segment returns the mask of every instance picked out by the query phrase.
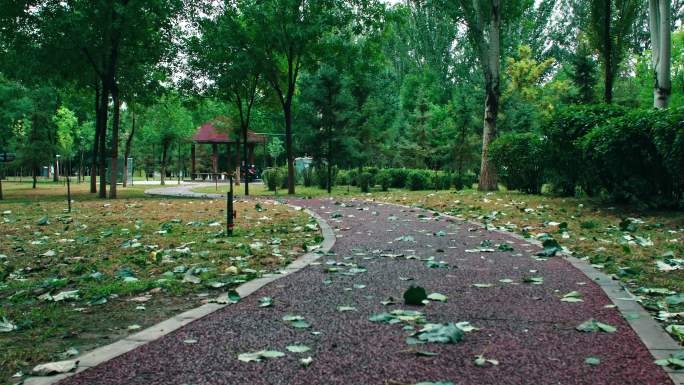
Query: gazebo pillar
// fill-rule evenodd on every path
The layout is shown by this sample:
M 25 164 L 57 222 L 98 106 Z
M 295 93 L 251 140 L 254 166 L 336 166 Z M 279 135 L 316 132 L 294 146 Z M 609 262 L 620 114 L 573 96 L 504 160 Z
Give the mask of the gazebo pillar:
M 218 156 L 217 151 L 218 151 L 216 143 L 212 143 L 212 171 L 215 175 L 218 171 Z
M 191 180 L 195 181 L 196 167 L 196 148 L 194 142 L 191 146 Z

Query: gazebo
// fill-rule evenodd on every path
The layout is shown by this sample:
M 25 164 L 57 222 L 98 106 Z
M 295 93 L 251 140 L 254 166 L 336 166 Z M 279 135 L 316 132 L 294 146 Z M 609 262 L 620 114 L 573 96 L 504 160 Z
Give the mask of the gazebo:
M 218 154 L 218 148 L 219 144 L 225 144 L 227 153 L 228 164 L 228 169 L 230 169 L 231 152 L 231 145 L 235 145 L 235 150 L 234 164 L 237 169 L 238 181 L 239 181 L 241 158 L 241 153 L 239 145 L 242 143 L 242 134 L 240 129 L 234 124 L 232 120 L 224 116 L 220 116 L 200 126 L 192 137 L 191 156 L 192 161 L 191 166 L 191 177 L 194 181 L 198 176 L 203 177 L 208 176 L 211 180 L 219 175 Z M 203 144 L 211 144 L 212 148 L 211 161 L 212 159 L 212 166 L 211 173 L 196 173 L 196 145 L 201 145 Z M 265 144 L 267 141 L 267 137 L 256 133 L 252 131 L 248 131 L 247 140 L 249 164 L 254 164 L 254 147 L 258 144 Z

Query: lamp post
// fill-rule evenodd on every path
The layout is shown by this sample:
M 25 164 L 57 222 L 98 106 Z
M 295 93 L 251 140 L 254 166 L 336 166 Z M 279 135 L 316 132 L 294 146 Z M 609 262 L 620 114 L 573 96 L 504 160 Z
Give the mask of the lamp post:
M 236 216 L 236 212 L 234 210 L 233 197 L 234 193 L 233 188 L 233 174 L 228 174 L 229 182 L 229 189 L 227 193 L 227 227 L 226 236 L 230 238 L 233 234 L 234 224 L 234 220 Z

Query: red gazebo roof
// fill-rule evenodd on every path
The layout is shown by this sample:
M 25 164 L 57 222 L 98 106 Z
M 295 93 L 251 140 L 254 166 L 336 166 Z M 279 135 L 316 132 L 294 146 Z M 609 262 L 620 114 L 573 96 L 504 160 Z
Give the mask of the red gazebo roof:
M 232 129 L 236 128 L 232 121 L 226 117 L 220 116 L 200 126 L 191 139 L 196 143 L 226 143 L 228 144 L 237 143 L 238 134 L 241 140 L 241 137 L 240 131 L 234 133 Z M 267 138 L 248 129 L 247 143 L 263 143 L 267 141 Z

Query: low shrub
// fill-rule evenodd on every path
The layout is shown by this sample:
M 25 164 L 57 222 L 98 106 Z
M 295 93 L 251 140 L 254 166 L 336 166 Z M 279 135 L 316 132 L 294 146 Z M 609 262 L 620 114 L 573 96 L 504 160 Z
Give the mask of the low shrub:
M 542 140 L 537 134 L 531 133 L 509 133 L 501 136 L 494 140 L 490 146 L 490 158 L 496 167 L 499 178 L 508 188 L 531 194 L 540 194 L 543 182 L 543 165 L 541 161 L 543 158 L 544 149 Z
M 266 168 L 262 174 L 262 178 L 269 191 L 275 191 L 277 187 L 282 185 L 282 180 L 288 178 L 284 178 L 281 169 L 277 168 Z
M 348 185 L 349 183 L 349 171 L 345 170 L 339 170 L 336 175 L 335 182 L 336 185 Z
M 388 191 L 390 186 L 391 186 L 392 180 L 392 176 L 389 170 L 388 169 L 384 169 L 379 171 L 375 177 L 375 182 L 381 186 L 382 191 Z
M 673 178 L 669 174 L 663 158 L 653 139 L 652 133 L 656 130 L 657 121 L 666 121 L 666 111 L 646 110 L 635 110 L 625 115 L 614 118 L 602 125 L 593 129 L 578 141 L 584 161 L 591 166 L 586 168 L 581 181 L 582 188 L 590 195 L 595 195 L 600 192 L 606 193 L 610 200 L 625 203 L 640 203 L 652 206 L 662 206 L 673 197 Z
M 306 167 L 300 172 L 303 185 L 306 187 L 310 187 L 314 185 L 316 183 L 317 175 L 317 168 L 311 167 Z
M 544 161 L 546 179 L 551 183 L 552 191 L 563 196 L 571 196 L 575 194 L 575 189 L 578 184 L 583 169 L 590 166 L 581 163 L 581 152 L 576 142 L 593 129 L 598 126 L 605 124 L 609 119 L 623 115 L 628 111 L 623 107 L 612 105 L 598 104 L 600 105 L 574 105 L 558 109 L 547 123 L 543 125 L 542 133 L 546 141 Z M 541 162 L 542 158 L 535 161 Z
M 432 188 L 430 171 L 426 170 L 417 170 L 410 170 L 406 181 L 407 185 L 406 187 L 413 191 L 430 189 Z
M 390 187 L 395 188 L 405 188 L 410 170 L 405 168 L 391 168 L 386 170 L 390 172 L 391 180 Z
M 654 127 L 652 137 L 665 168 L 672 179 L 671 182 L 673 193 L 672 199 L 681 206 L 684 206 L 684 111 L 680 109 L 669 111 L 661 117 L 657 117 Z
M 435 190 L 447 190 L 451 188 L 452 182 L 452 177 L 450 173 L 441 171 L 436 172 L 438 173 L 433 173 L 432 178 L 432 182 Z
M 453 174 L 453 184 L 457 190 L 461 190 L 465 188 L 470 189 L 478 180 L 478 176 L 473 173 L 464 173 L 460 174 Z
M 316 168 L 316 174 L 315 178 L 318 186 L 321 189 L 327 189 L 328 185 L 328 170 L 327 165 L 322 165 Z M 338 169 L 333 166 L 331 171 L 332 173 L 331 177 L 331 181 L 332 187 L 336 185 Z
M 362 192 L 366 193 L 370 191 L 370 187 L 374 184 L 372 183 L 373 175 L 368 172 L 364 172 L 358 175 L 358 184 Z
M 358 177 L 359 173 L 358 170 L 354 169 L 348 171 L 348 184 L 352 186 L 358 186 Z

